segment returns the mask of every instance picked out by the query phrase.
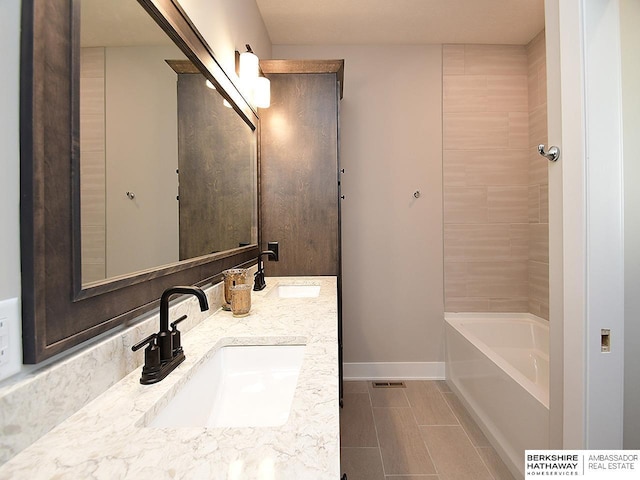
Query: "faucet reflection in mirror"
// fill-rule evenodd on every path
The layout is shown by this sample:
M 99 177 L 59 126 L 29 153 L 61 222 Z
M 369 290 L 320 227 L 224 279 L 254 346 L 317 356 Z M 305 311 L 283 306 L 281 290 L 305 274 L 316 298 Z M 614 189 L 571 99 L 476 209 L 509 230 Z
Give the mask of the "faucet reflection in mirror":
M 200 288 L 188 286 L 177 286 L 169 288 L 163 292 L 160 303 L 160 325 L 159 332 L 149 336 L 133 346 L 131 350 L 136 351 L 146 345 L 145 352 L 145 361 L 142 372 L 140 383 L 146 385 L 156 383 L 163 379 L 180 364 L 184 361 L 185 357 L 181 342 L 180 333 L 177 329 L 177 325 L 188 317 L 184 315 L 169 325 L 169 300 L 171 296 L 178 294 L 192 294 L 198 298 L 201 311 L 209 310 L 209 306 L 206 296 Z

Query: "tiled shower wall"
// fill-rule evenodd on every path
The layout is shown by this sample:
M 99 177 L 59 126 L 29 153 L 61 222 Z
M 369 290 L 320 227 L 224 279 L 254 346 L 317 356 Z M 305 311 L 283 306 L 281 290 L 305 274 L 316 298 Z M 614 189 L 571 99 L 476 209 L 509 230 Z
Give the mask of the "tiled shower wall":
M 545 36 L 544 31 L 539 34 L 527 45 L 528 67 L 529 138 L 529 242 L 529 312 L 544 318 L 549 319 L 549 249 L 548 238 L 549 234 L 548 221 L 548 161 L 537 154 L 537 144 L 544 144 L 549 147 L 547 140 L 547 114 Z
M 546 167 L 531 145 L 547 141 L 539 138 L 539 131 L 546 131 L 545 87 L 539 84 L 544 78 L 544 33 L 540 34 L 529 46 L 465 45 L 444 45 L 443 50 L 443 149 L 444 209 L 445 311 L 460 311 L 531 312 L 548 317 L 548 250 L 543 226 L 546 218 Z

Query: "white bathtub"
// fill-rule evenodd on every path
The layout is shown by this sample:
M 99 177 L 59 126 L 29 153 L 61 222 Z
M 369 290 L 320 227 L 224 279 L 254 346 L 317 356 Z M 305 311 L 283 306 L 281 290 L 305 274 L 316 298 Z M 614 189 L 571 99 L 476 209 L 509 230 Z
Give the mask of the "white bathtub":
M 513 474 L 518 478 L 524 477 L 524 449 L 549 449 L 549 386 L 548 322 L 532 315 L 520 313 L 511 314 L 495 313 L 445 313 L 446 335 L 446 381 L 473 416 Z

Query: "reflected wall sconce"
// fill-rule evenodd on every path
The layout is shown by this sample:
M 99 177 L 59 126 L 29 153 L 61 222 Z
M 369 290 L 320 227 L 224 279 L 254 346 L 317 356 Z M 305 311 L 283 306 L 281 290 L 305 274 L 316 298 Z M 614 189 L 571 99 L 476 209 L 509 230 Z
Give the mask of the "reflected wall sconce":
M 259 58 L 255 54 L 249 44 L 245 44 L 247 51 L 242 53 L 236 52 L 236 72 L 242 85 L 250 96 L 251 100 L 255 107 L 260 108 L 268 108 L 270 105 L 270 81 L 265 77 L 261 75 L 259 64 Z

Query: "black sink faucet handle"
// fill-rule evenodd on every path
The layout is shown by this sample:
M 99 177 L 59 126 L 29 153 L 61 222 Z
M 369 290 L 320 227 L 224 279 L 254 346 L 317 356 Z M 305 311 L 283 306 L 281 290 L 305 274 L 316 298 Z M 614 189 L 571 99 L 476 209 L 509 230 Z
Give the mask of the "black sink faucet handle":
M 181 322 L 187 318 L 187 315 L 185 314 L 170 324 L 171 329 L 171 333 L 173 354 L 175 357 L 182 350 L 181 343 L 181 333 L 177 329 L 177 325 Z
M 147 344 L 151 344 L 151 343 L 155 344 L 155 341 L 158 335 L 154 333 L 132 346 L 132 351 L 136 351 L 140 349 Z
M 160 365 L 160 352 L 157 343 L 158 334 L 152 334 L 136 344 L 132 346 L 132 350 L 136 351 L 148 344 L 148 345 L 145 349 L 145 359 L 143 371 L 150 371 L 159 369 Z
M 185 320 L 188 316 L 185 314 L 170 324 L 170 328 L 171 326 L 172 330 L 176 330 L 176 326 L 181 322 Z

